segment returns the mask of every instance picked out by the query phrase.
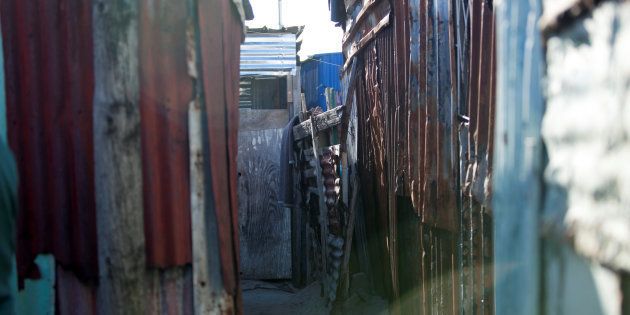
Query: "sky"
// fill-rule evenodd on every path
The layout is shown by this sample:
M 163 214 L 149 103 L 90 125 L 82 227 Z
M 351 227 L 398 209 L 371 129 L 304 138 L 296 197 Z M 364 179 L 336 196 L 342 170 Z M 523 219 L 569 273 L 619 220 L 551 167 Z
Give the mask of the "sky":
M 282 18 L 284 26 L 306 26 L 303 33 L 304 39 L 299 53 L 301 61 L 305 59 L 309 56 L 320 53 L 341 52 L 342 31 L 340 27 L 334 27 L 335 23 L 330 21 L 330 14 L 327 0 L 280 0 L 282 4 Z M 250 0 L 254 12 L 255 18 L 251 21 L 247 21 L 247 26 L 254 28 L 266 26 L 269 28 L 278 28 L 278 0 Z

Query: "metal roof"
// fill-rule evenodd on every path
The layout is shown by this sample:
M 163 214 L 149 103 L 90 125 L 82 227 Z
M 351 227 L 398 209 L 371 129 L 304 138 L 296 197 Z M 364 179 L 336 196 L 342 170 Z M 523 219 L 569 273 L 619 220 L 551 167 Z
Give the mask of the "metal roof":
M 241 44 L 240 73 L 241 76 L 265 75 L 285 75 L 294 74 L 296 69 L 296 34 L 290 33 L 263 33 L 257 32 L 255 33 L 247 33 L 244 43 Z

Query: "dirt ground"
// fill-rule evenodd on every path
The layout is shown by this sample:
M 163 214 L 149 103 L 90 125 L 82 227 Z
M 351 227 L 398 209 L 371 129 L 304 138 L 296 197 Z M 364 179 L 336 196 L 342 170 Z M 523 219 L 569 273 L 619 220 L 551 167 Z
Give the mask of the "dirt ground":
M 324 298 L 320 296 L 320 284 L 316 282 L 302 289 L 297 290 L 288 282 L 272 282 L 249 280 L 243 280 L 241 284 L 243 291 L 243 306 L 245 315 L 272 315 L 279 314 L 283 315 L 294 314 L 304 315 L 327 314 L 388 315 L 387 302 L 380 298 L 372 295 L 357 293 L 352 293 L 345 302 L 334 307 L 327 306 Z

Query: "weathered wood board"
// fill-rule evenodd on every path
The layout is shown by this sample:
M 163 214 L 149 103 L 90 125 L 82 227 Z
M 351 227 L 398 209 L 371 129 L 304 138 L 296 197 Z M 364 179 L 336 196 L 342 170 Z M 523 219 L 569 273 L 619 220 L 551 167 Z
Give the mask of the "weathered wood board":
M 293 131 L 294 133 L 295 140 L 300 140 L 310 136 L 312 133 L 312 128 L 317 132 L 325 130 L 340 124 L 342 115 L 345 107 L 343 106 L 339 106 L 335 108 L 318 115 L 311 119 L 306 120 L 294 127 Z M 315 123 L 314 128 L 311 127 L 312 121 L 313 119 Z
M 280 165 L 280 157 L 282 137 L 282 128 L 243 131 L 239 132 L 238 171 L 239 226 L 240 234 L 240 265 L 243 279 L 291 279 L 291 233 L 290 210 L 286 209 L 278 204 Z

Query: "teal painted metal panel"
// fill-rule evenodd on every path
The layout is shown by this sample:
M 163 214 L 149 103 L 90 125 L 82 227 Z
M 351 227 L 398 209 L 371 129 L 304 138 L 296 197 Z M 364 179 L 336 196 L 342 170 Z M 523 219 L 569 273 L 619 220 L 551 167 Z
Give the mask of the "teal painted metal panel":
M 43 315 L 54 314 L 55 306 L 55 264 L 53 255 L 38 255 L 35 262 L 39 269 L 42 278 L 35 280 L 25 279 L 24 289 L 20 291 L 18 295 L 17 314 L 28 315 Z
M 540 33 L 537 23 L 541 13 L 541 5 L 539 0 L 502 0 L 497 9 L 497 52 L 498 56 L 497 73 L 498 80 L 497 90 L 496 143 L 494 155 L 494 195 L 493 202 L 495 218 L 494 230 L 495 234 L 495 290 L 496 314 L 539 314 L 540 265 L 538 221 L 541 209 L 543 154 L 540 130 L 544 106 L 540 85 L 542 69 L 542 53 Z
M 4 77 L 5 73 L 4 68 L 4 54 L 0 53 L 0 139 L 6 143 L 7 143 L 7 134 L 6 111 L 6 107 L 5 86 Z M 0 36 L 0 51 L 3 51 L 2 44 L 2 36 Z M 0 32 L 1 35 L 1 29 Z

